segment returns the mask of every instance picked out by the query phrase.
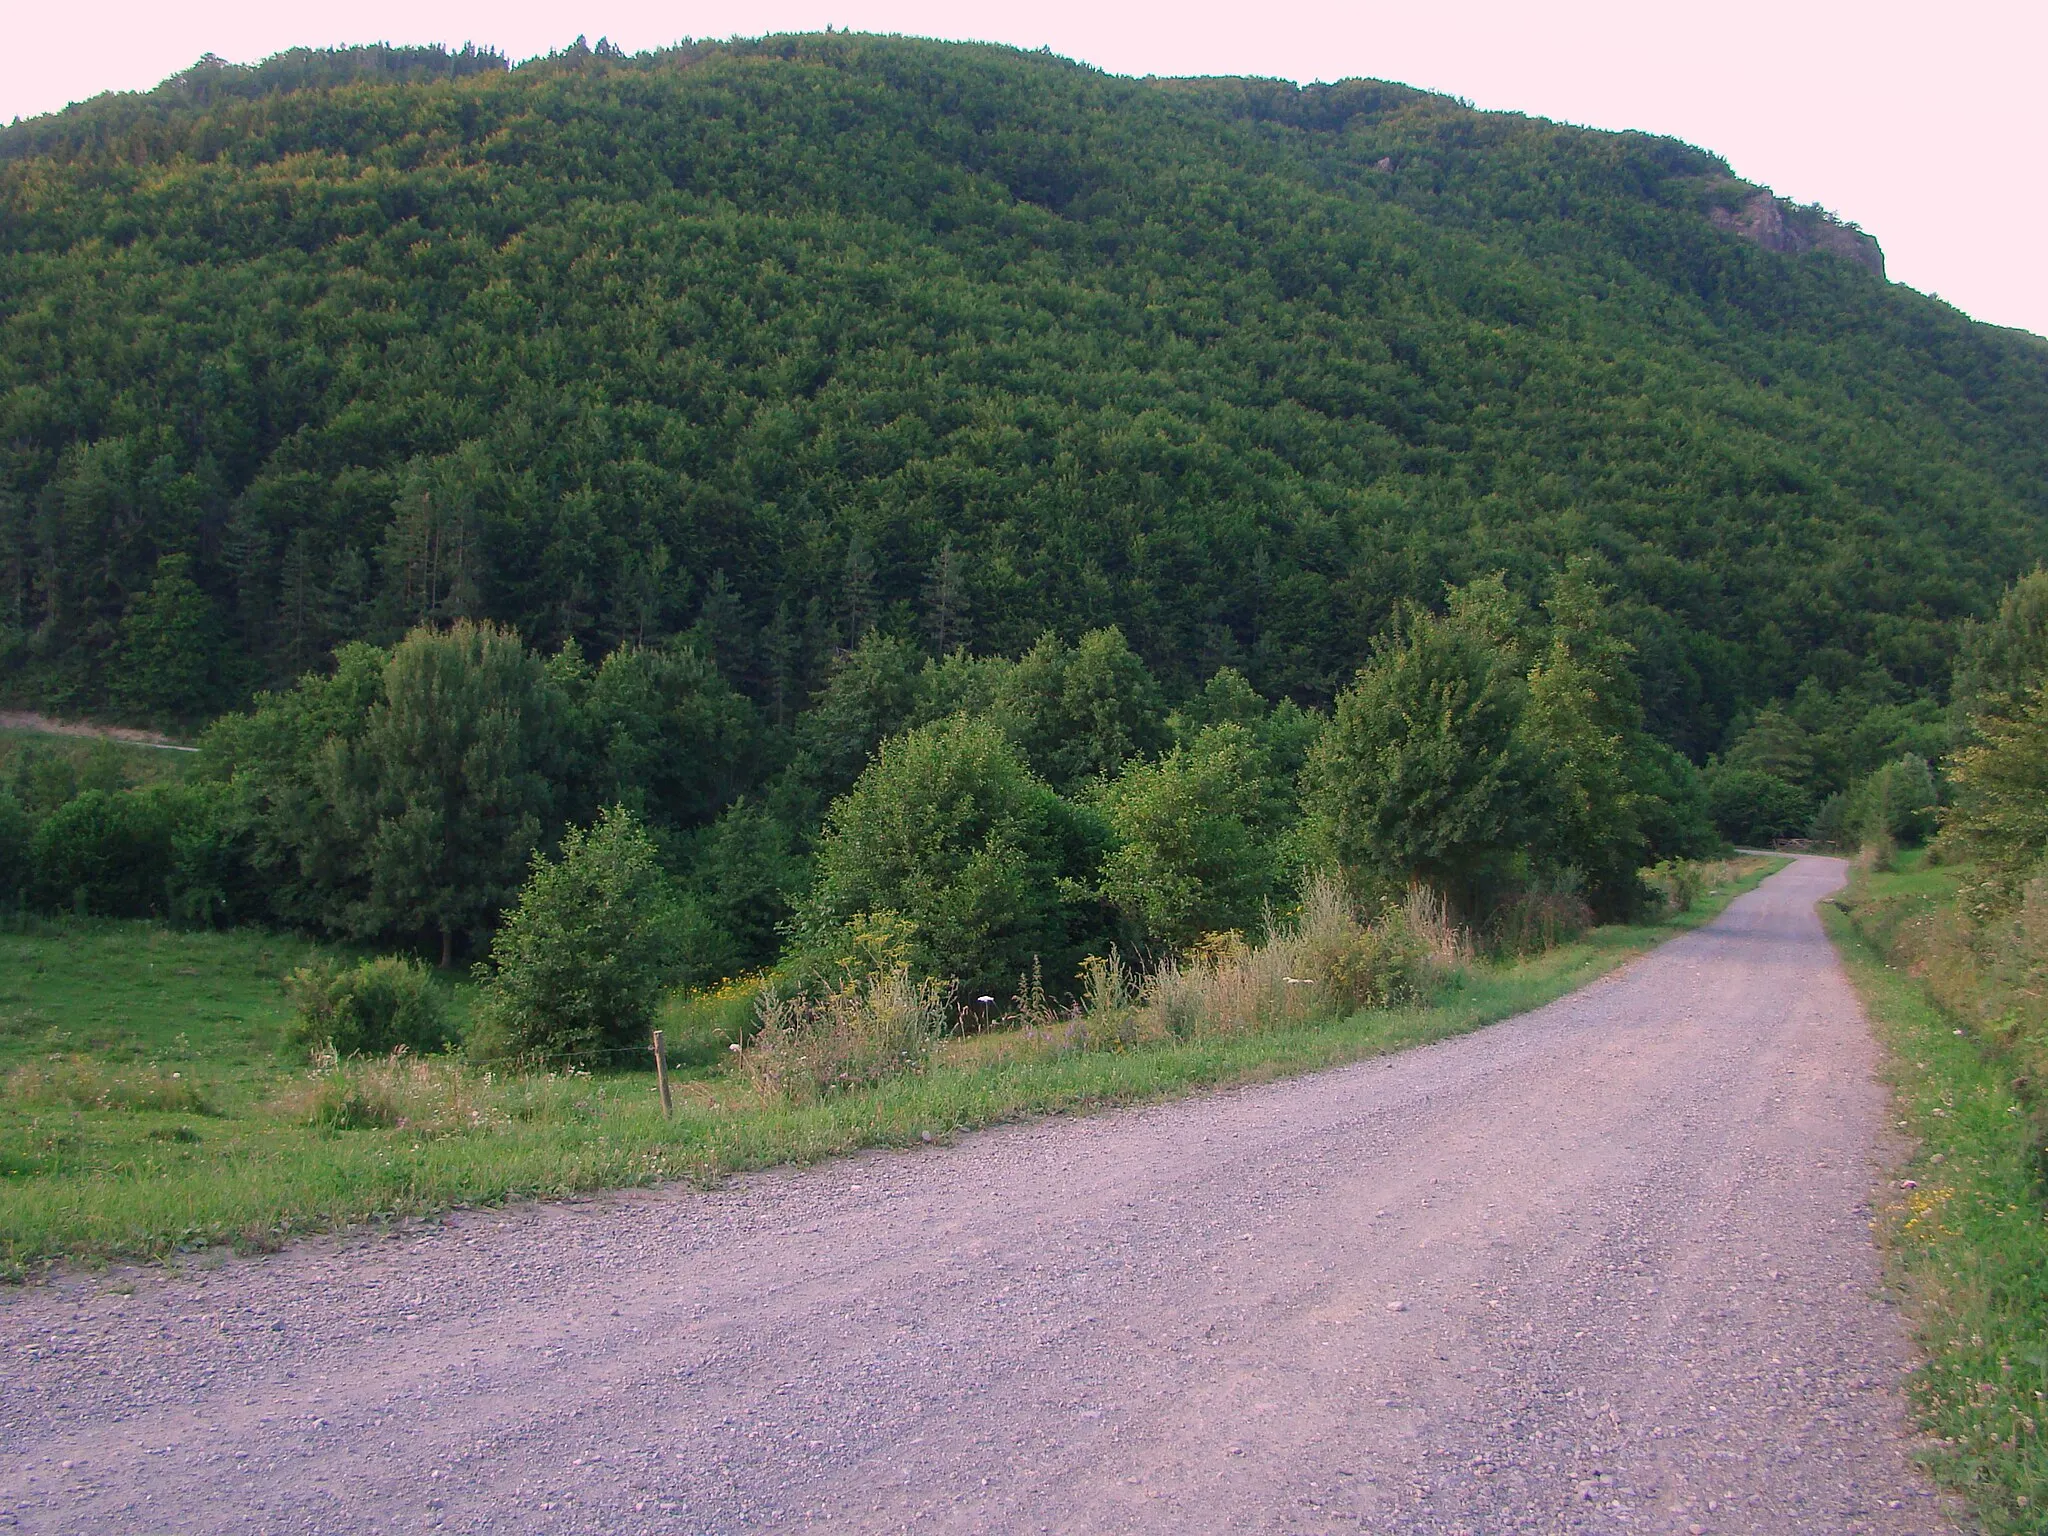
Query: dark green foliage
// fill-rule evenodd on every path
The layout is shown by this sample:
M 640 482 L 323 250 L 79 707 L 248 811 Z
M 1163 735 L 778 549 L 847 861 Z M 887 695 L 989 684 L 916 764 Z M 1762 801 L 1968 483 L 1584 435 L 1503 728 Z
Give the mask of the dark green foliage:
M 190 718 L 209 712 L 228 691 L 217 671 L 223 662 L 219 622 L 213 603 L 192 579 L 190 558 L 181 554 L 162 557 L 149 587 L 137 597 L 123 618 L 112 689 L 114 701 L 149 717 Z
M 1804 837 L 1817 810 L 1813 795 L 1802 785 L 1759 769 L 1716 766 L 1705 775 L 1710 814 L 1715 828 L 1724 837 L 1737 845 L 1769 848 L 1777 839 Z
M 2037 555 L 2044 524 L 2048 353 L 1829 255 L 1778 256 L 1712 229 L 1703 211 L 1751 195 L 1714 156 L 1667 140 L 1560 128 L 1377 82 L 1133 81 L 1011 50 L 832 35 L 690 48 L 626 61 L 579 50 L 506 72 L 494 56 L 389 49 L 283 55 L 249 71 L 209 61 L 150 94 L 102 100 L 0 133 L 0 535 L 13 585 L 0 594 L 0 687 L 75 708 L 115 697 L 123 620 L 166 556 L 184 556 L 220 623 L 212 682 L 277 685 L 352 638 L 391 643 L 413 622 L 491 618 L 551 650 L 572 637 L 594 655 L 683 633 L 779 725 L 818 687 L 835 653 L 875 633 L 1007 654 L 1114 624 L 1172 692 L 1234 664 L 1268 697 L 1327 702 L 1399 603 L 1497 568 L 1534 591 L 1575 552 L 1605 557 L 1653 729 L 1697 758 L 1723 745 L 1728 724 L 1804 680 L 1900 699 L 1942 686 L 1954 625 Z M 821 793 L 843 788 L 871 748 L 838 737 Z
M 565 774 L 568 703 L 556 677 L 513 636 L 489 626 L 461 622 L 444 632 L 416 630 L 394 649 L 383 670 L 382 696 L 369 708 L 358 737 L 330 739 L 316 759 L 313 779 L 343 830 L 360 874 L 360 896 L 341 913 L 346 929 L 360 936 L 437 934 L 445 966 L 459 935 L 481 935 L 518 889 L 528 858 L 552 827 L 554 797 Z
M 680 951 L 683 919 L 647 831 L 629 811 L 617 806 L 602 812 L 590 830 L 572 829 L 564 839 L 559 860 L 536 856 L 530 877 L 493 941 L 470 1050 L 482 1059 L 511 1058 L 538 1061 L 615 1060 L 623 1050 L 646 1046 L 660 994 L 688 973 L 688 960 Z
M 793 829 L 757 805 L 743 801 L 734 805 L 694 842 L 690 888 L 698 914 L 716 941 L 707 941 L 703 955 L 704 981 L 722 979 L 771 964 L 781 948 L 783 932 L 810 880 L 810 865 L 797 849 Z
M 1326 856 L 1386 889 L 1420 881 L 1444 893 L 1470 914 L 1508 877 L 1531 832 L 1531 797 L 1541 767 L 1519 730 L 1528 690 L 1509 656 L 1470 625 L 1414 611 L 1338 699 L 1335 714 L 1305 768 L 1306 797 L 1316 819 L 1318 840 Z
M 28 813 L 11 792 L 0 786 L 0 920 L 4 920 L 26 902 L 33 868 L 31 851 L 34 825 Z
M 1090 779 L 1111 776 L 1129 759 L 1156 751 L 1167 739 L 1164 704 L 1156 680 L 1114 627 L 1090 631 L 1074 647 L 1047 633 L 1012 666 L 1002 669 L 995 679 L 992 712 L 1035 773 L 1064 793 Z
M 658 650 L 628 644 L 606 657 L 591 680 L 583 710 L 593 763 L 589 791 L 599 804 L 623 804 L 660 832 L 684 831 L 707 825 L 757 777 L 760 730 L 753 707 L 727 684 L 716 668 L 687 646 Z
M 1000 729 L 991 722 L 955 717 L 910 731 L 885 743 L 852 791 L 833 806 L 816 854 L 816 881 L 801 917 L 804 946 L 813 954 L 832 958 L 848 924 L 880 921 L 905 934 L 916 972 L 958 979 L 969 995 L 1011 987 L 1038 962 L 1063 985 L 1074 972 L 1079 944 L 1100 934 L 1099 917 L 1083 883 L 1092 870 L 1100 839 L 1082 815 L 1031 773 Z
M 418 1054 L 448 1050 L 458 1040 L 447 999 L 428 968 L 412 958 L 378 957 L 349 966 L 330 961 L 303 967 L 287 976 L 284 987 L 297 1015 L 290 1035 L 296 1044 L 310 1050 L 330 1049 L 339 1057 L 386 1054 L 401 1048 Z
M 45 907 L 99 916 L 136 917 L 162 914 L 167 904 L 167 885 L 173 870 L 174 823 L 169 803 L 161 795 L 86 790 L 55 810 L 36 828 L 31 853 L 37 897 Z

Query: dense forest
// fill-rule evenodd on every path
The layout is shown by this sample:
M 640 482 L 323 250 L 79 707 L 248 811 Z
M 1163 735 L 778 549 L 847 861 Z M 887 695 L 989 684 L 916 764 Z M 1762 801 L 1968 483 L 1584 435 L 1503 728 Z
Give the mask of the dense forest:
M 931 649 L 1019 655 L 1040 636 L 1116 624 L 1172 690 L 1232 664 L 1264 694 L 1327 705 L 1400 602 L 1497 569 L 1536 589 L 1573 553 L 1597 554 L 1615 582 L 1654 730 L 1701 760 L 1758 706 L 1804 682 L 1884 703 L 1943 688 L 1956 617 L 1981 611 L 2038 554 L 2048 491 L 2048 352 L 1830 256 L 1776 255 L 1712 227 L 1706 213 L 1754 195 L 1711 155 L 1666 139 L 1561 128 L 1378 82 L 1136 81 L 1005 49 L 825 35 L 623 57 L 581 48 L 511 70 L 492 54 L 386 50 L 286 55 L 248 71 L 209 61 L 144 97 L 109 97 L 0 131 L 0 684 L 18 701 L 196 719 L 323 664 L 337 641 L 390 642 L 420 620 L 495 619 L 549 650 L 571 638 L 591 654 L 694 630 L 733 684 L 785 724 L 870 624 Z M 125 666 L 122 636 L 170 556 L 206 597 L 188 667 Z
M 1760 194 L 1712 154 L 1665 138 L 1564 128 L 1377 81 L 1122 80 L 1043 53 L 832 34 L 623 54 L 583 45 L 515 68 L 485 49 L 298 51 L 246 68 L 208 59 L 158 88 L 0 129 L 0 697 L 209 730 L 204 786 L 82 795 L 30 760 L 11 784 L 22 887 L 47 906 L 240 914 L 458 954 L 486 941 L 540 849 L 620 806 L 690 897 L 697 973 L 757 964 L 918 891 L 959 934 L 951 974 L 1243 925 L 1312 864 L 1336 862 L 1364 887 L 1424 878 L 1474 914 L 1538 889 L 1625 911 L 1639 864 L 1735 838 L 1842 832 L 1884 773 L 1921 809 L 1949 736 L 1948 679 L 1960 637 L 2041 554 L 2048 517 L 2048 344 L 1981 325 L 1841 254 L 1763 250 L 1737 227 Z M 854 870 L 855 822 L 901 808 L 904 777 L 996 794 L 955 850 L 968 865 L 1000 844 L 1002 914 L 931 869 Z M 1386 732 L 1437 709 L 1447 736 L 1428 752 Z M 125 872 L 92 861 L 116 846 L 157 850 Z

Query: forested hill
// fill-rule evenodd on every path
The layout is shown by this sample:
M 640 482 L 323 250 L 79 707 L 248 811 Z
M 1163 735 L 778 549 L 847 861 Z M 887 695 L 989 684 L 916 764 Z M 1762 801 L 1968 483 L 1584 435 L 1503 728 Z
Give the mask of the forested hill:
M 623 57 L 582 47 L 511 70 L 491 53 L 388 50 L 290 54 L 252 71 L 209 62 L 146 96 L 110 97 L 0 132 L 0 691 L 23 701 L 195 717 L 320 664 L 341 638 L 392 639 L 418 620 L 487 615 L 547 648 L 572 637 L 591 653 L 693 629 L 730 677 L 778 714 L 806 700 L 835 649 L 874 624 L 934 648 L 1019 653 L 1041 632 L 1117 624 L 1172 688 L 1233 663 L 1267 694 L 1326 701 L 1399 601 L 1498 569 L 1534 594 L 1572 552 L 1599 554 L 1636 651 L 1651 726 L 1701 756 L 1751 707 L 1812 677 L 1875 702 L 1943 688 L 1954 626 L 2048 548 L 2048 349 L 1888 283 L 1856 259 L 1764 249 L 1734 228 L 1761 205 L 1714 155 L 1662 138 L 1567 129 L 1380 82 L 1135 81 L 1008 49 L 826 34 Z M 210 601 L 170 605 L 208 665 L 150 672 L 122 662 L 135 612 L 188 572 Z

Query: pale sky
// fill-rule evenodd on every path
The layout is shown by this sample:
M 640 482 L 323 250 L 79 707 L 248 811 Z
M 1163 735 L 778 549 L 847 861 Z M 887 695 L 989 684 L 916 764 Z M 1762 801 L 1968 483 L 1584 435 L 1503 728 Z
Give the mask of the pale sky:
M 1854 220 L 1883 243 L 1892 279 L 1934 293 L 1979 319 L 2048 335 L 2048 78 L 2048 3 L 1978 0 L 1911 6 L 1892 0 L 1733 0 L 1680 6 L 1645 0 L 1403 0 L 1123 3 L 1118 0 L 987 0 L 974 6 L 909 0 L 371 0 L 278 5 L 270 0 L 78 0 L 64 5 L 7 0 L 0 27 L 0 120 L 52 110 L 106 89 L 144 89 L 208 51 L 245 63 L 290 46 L 373 42 L 491 44 L 516 60 L 566 44 L 580 33 L 637 51 L 683 39 L 839 28 L 1041 46 L 1122 75 L 1251 74 L 1305 81 L 1369 75 L 1459 95 L 1486 109 L 1514 110 L 1607 129 L 1633 128 L 1673 135 L 1722 153 L 1741 176 Z

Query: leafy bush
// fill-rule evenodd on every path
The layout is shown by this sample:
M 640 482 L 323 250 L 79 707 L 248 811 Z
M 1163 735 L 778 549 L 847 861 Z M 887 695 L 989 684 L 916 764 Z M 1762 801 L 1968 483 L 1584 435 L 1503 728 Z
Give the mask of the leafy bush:
M 36 829 L 31 850 L 36 898 L 46 908 L 71 909 L 97 916 L 142 917 L 161 914 L 167 904 L 167 887 L 173 872 L 175 826 L 165 797 L 147 792 L 85 790 L 52 812 Z
M 853 790 L 833 806 L 816 854 L 817 880 L 801 919 L 805 949 L 828 952 L 840 944 L 843 926 L 863 914 L 893 913 L 913 935 L 907 959 L 914 973 L 957 979 L 968 992 L 993 991 L 1041 958 L 1057 977 L 1071 976 L 1093 912 L 1085 884 L 1095 840 L 1081 815 L 1028 770 L 997 725 L 955 716 L 886 741 Z
M 1272 891 L 1278 861 L 1272 839 L 1260 825 L 1264 797 L 1262 754 L 1248 728 L 1228 722 L 1210 727 L 1155 762 L 1134 762 L 1100 792 L 1099 802 L 1115 843 L 1103 866 L 1101 891 L 1142 939 L 1179 951 L 1204 933 L 1253 927 Z
M 1526 843 L 1532 786 L 1540 767 L 1518 732 L 1527 690 L 1510 656 L 1468 624 L 1411 612 L 1342 695 L 1304 773 L 1324 852 L 1346 871 L 1358 871 L 1380 889 L 1398 891 L 1419 880 L 1474 907 Z
M 1645 873 L 1643 879 L 1646 887 L 1657 899 L 1663 913 L 1673 915 L 1690 912 L 1704 889 L 1705 881 L 1700 865 L 1690 860 L 1663 860 Z
M 350 966 L 328 962 L 300 968 L 286 977 L 284 985 L 297 1014 L 290 1034 L 295 1042 L 313 1051 L 330 1049 L 340 1058 L 383 1055 L 402 1048 L 415 1053 L 441 1052 L 456 1043 L 457 1034 L 443 990 L 426 966 L 410 958 L 378 957 Z
M 494 941 L 488 966 L 479 968 L 483 989 L 470 1048 L 480 1059 L 511 1058 L 535 1061 L 588 1060 L 646 1045 L 662 992 L 676 981 L 688 963 L 679 950 L 682 915 L 647 832 L 632 813 L 617 807 L 602 812 L 589 830 L 571 829 L 556 861 L 536 854 L 528 881 Z

